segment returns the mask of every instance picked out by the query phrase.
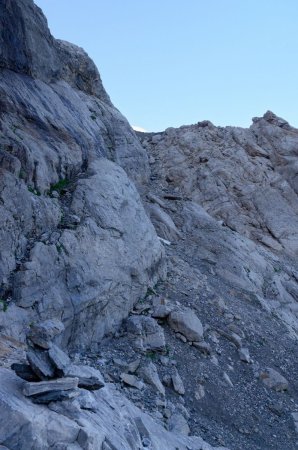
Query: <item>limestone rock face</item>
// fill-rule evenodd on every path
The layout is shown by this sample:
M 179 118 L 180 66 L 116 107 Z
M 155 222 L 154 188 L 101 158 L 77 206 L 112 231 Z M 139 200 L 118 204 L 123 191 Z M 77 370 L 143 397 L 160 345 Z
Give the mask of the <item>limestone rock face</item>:
M 298 208 L 297 159 L 298 130 L 290 126 L 287 122 L 268 111 L 262 118 L 255 118 L 251 127 L 247 129 L 232 127 L 216 127 L 209 122 L 188 126 L 184 126 L 178 129 L 170 128 L 163 133 L 152 135 L 139 134 L 150 155 L 159 158 L 155 161 L 160 166 L 157 179 L 170 189 L 176 189 L 182 196 L 190 199 L 204 208 L 206 212 L 216 219 L 222 221 L 229 228 L 266 246 L 277 250 L 284 249 L 288 254 L 297 255 L 298 249 Z
M 283 321 L 295 339 L 298 335 L 298 286 L 297 282 L 298 220 L 297 154 L 298 144 L 298 130 L 271 112 L 267 112 L 262 118 L 253 118 L 253 123 L 249 129 L 230 127 L 217 127 L 206 121 L 176 129 L 170 128 L 161 133 L 139 133 L 139 137 L 150 158 L 154 179 L 150 184 L 150 192 L 154 192 L 155 199 L 161 199 L 158 204 L 174 222 L 183 240 L 173 242 L 186 257 L 192 267 L 198 267 L 203 273 L 207 273 L 210 284 L 216 287 L 217 292 L 222 292 L 223 285 L 244 291 L 255 297 L 256 301 Z M 157 230 L 159 225 L 153 222 Z
M 103 87 L 96 67 L 83 50 L 71 44 L 55 40 L 51 35 L 41 10 L 30 0 L 11 1 L 5 0 L 0 5 L 0 189 L 1 194 L 0 217 L 0 296 L 8 307 L 5 313 L 0 313 L 0 328 L 8 335 L 25 335 L 28 324 L 43 319 L 60 319 L 66 328 L 60 340 L 61 345 L 71 344 L 72 348 L 96 346 L 103 335 L 114 330 L 140 296 L 163 275 L 162 248 L 154 229 L 144 210 L 132 179 L 139 185 L 147 179 L 149 174 L 147 155 L 126 120 L 111 103 Z
M 14 2 L 10 0 L 2 0 L 0 22 L 1 26 L 0 37 L 0 67 L 8 69 L 18 73 L 22 73 L 41 80 L 47 83 L 63 79 L 72 86 L 89 94 L 94 95 L 112 106 L 108 96 L 103 88 L 98 70 L 93 62 L 82 49 L 72 44 L 62 41 L 53 38 L 47 26 L 47 21 L 39 7 L 34 5 L 33 1 L 21 0 Z

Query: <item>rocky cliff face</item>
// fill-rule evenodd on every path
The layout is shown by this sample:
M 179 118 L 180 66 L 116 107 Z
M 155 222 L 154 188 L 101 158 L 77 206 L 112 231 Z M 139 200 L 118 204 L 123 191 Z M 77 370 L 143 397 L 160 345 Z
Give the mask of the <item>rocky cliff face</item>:
M 0 404 L 4 420 L 0 420 L 0 444 L 12 450 L 52 448 L 58 450 L 94 449 L 211 450 L 220 445 L 234 450 L 295 449 L 297 445 L 298 416 L 297 353 L 298 319 L 298 190 L 297 177 L 298 131 L 270 112 L 255 120 L 249 129 L 216 127 L 207 121 L 159 133 L 134 133 L 126 120 L 112 104 L 104 89 L 97 68 L 81 48 L 52 38 L 42 11 L 30 0 L 3 0 L 0 5 L 0 367 Z M 90 391 L 101 377 L 101 370 L 106 385 L 95 392 Z M 34 385 L 27 385 L 8 368 L 18 362 L 16 373 Z M 72 361 L 57 346 L 71 353 Z M 35 397 L 27 394 L 31 390 L 40 393 Z M 47 334 L 54 342 L 44 343 Z M 46 383 L 48 392 L 41 393 Z
M 161 246 L 153 228 L 144 211 L 138 194 L 130 179 L 140 184 L 148 178 L 148 163 L 146 154 L 126 120 L 112 105 L 102 85 L 97 69 L 83 50 L 65 42 L 55 40 L 51 35 L 42 12 L 30 0 L 1 2 L 0 15 L 0 100 L 1 217 L 1 248 L 0 271 L 1 281 L 0 296 L 8 311 L 0 320 L 3 331 L 9 334 L 24 333 L 25 326 L 39 318 L 60 317 L 66 325 L 64 345 L 70 343 L 74 348 L 96 345 L 104 334 L 111 332 L 127 314 L 136 300 L 163 275 Z
M 290 126 L 287 122 L 268 111 L 262 118 L 254 118 L 252 126 L 248 129 L 228 127 L 224 128 L 215 127 L 208 121 L 175 129 L 168 129 L 164 133 L 148 135 L 140 135 L 144 146 L 151 157 L 151 165 L 153 173 L 151 186 L 162 197 L 167 197 L 168 190 L 182 201 L 179 204 L 181 209 L 175 219 L 176 223 L 183 232 L 191 233 L 191 240 L 197 241 L 197 246 L 192 249 L 194 261 L 197 257 L 206 262 L 207 267 L 211 264 L 217 279 L 237 285 L 260 296 L 264 300 L 266 307 L 273 310 L 287 325 L 291 333 L 296 336 L 298 331 L 297 310 L 298 291 L 296 265 L 298 250 L 298 195 L 297 178 L 298 130 Z M 213 231 L 202 229 L 202 224 L 212 223 Z

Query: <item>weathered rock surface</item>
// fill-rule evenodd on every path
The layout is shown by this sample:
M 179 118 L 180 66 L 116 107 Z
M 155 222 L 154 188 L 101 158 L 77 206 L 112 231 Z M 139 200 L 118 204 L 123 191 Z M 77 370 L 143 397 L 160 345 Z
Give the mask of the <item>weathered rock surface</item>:
M 112 105 L 102 85 L 97 69 L 83 50 L 71 44 L 56 40 L 51 36 L 41 10 L 34 5 L 32 0 L 15 1 L 5 0 L 0 4 L 0 91 L 1 103 L 0 136 L 1 151 L 0 164 L 0 190 L 1 194 L 0 221 L 1 256 L 0 263 L 0 294 L 9 304 L 5 315 L 0 312 L 0 327 L 9 335 L 24 334 L 24 323 L 36 322 L 40 319 L 62 319 L 65 329 L 60 339 L 64 346 L 68 344 L 74 348 L 95 346 L 104 334 L 114 331 L 138 298 L 145 294 L 148 285 L 153 284 L 163 275 L 161 245 L 143 208 L 136 188 L 119 165 L 123 167 L 133 180 L 140 184 L 146 180 L 149 173 L 146 153 L 127 122 Z
M 32 369 L 41 380 L 46 380 L 54 377 L 55 373 L 55 366 L 52 362 L 47 352 L 42 350 L 33 349 L 29 349 L 27 353 L 27 359 Z
M 71 362 L 71 361 L 67 354 L 54 344 L 53 343 L 48 351 L 48 354 L 51 361 L 54 365 L 56 369 L 63 372 L 64 371 L 70 366 Z
M 149 204 L 146 208 L 153 223 L 157 232 L 158 236 L 159 236 L 169 241 L 174 241 L 180 237 L 180 233 L 170 216 L 157 204 Z
M 33 404 L 30 399 L 23 396 L 21 392 L 22 381 L 9 370 L 0 368 L 0 406 L 1 410 L 0 433 L 0 443 L 12 450 L 45 450 L 49 448 L 57 449 L 88 448 L 92 449 L 111 448 L 126 450 L 142 448 L 142 437 L 150 439 L 152 450 L 158 450 L 162 449 L 169 450 L 192 448 L 197 449 L 212 450 L 214 449 L 198 437 L 186 437 L 168 432 L 127 400 L 110 385 L 93 394 L 89 393 L 89 400 L 86 404 L 86 395 L 73 399 L 53 404 L 51 409 L 41 405 Z M 88 408 L 92 406 L 92 411 Z
M 33 382 L 28 382 L 24 383 L 22 391 L 24 395 L 29 396 L 54 391 L 62 390 L 67 391 L 65 390 L 75 389 L 78 385 L 78 378 L 59 378 L 61 379 L 47 381 Z
M 205 122 L 177 129 L 171 128 L 162 133 L 139 133 L 140 140 L 154 161 L 151 166 L 154 177 L 149 189 L 159 198 L 177 198 L 170 203 L 179 208 L 179 214 L 171 213 L 172 218 L 180 232 L 188 236 L 188 253 L 192 253 L 192 261 L 201 260 L 222 282 L 255 293 L 266 308 L 278 315 L 295 334 L 298 330 L 297 307 L 297 280 L 294 275 L 297 271 L 294 260 L 298 250 L 298 215 L 297 159 L 298 131 L 283 120 L 268 111 L 262 118 L 253 118 L 253 125 L 248 129 L 231 127 L 221 128 Z M 158 206 L 169 212 L 169 201 Z
M 289 385 L 287 379 L 274 369 L 270 368 L 266 368 L 265 370 L 260 373 L 260 378 L 266 386 L 279 392 L 285 391 L 288 389 Z
M 105 384 L 104 380 L 100 371 L 92 367 L 72 364 L 66 367 L 63 371 L 66 377 L 71 377 L 78 378 L 78 386 L 90 390 L 96 390 L 104 386 Z
M 153 318 L 144 316 L 136 316 L 134 317 L 130 317 L 127 319 L 126 326 L 127 332 L 131 335 L 134 340 L 134 345 L 138 348 L 144 351 L 165 351 L 165 339 L 163 329 L 157 323 Z
M 32 343 L 40 347 L 45 349 L 49 349 L 54 338 L 59 335 L 64 331 L 64 327 L 62 322 L 56 319 L 49 319 L 31 326 L 27 336 Z
M 186 337 L 190 341 L 199 341 L 203 339 L 203 328 L 202 324 L 199 319 L 196 315 L 194 311 L 189 308 L 185 308 L 179 311 L 179 310 L 171 312 L 168 318 L 168 322 L 171 328 L 175 331 L 180 333 Z
M 144 383 L 134 375 L 129 374 L 125 373 L 122 373 L 120 377 L 123 382 L 127 385 L 138 389 L 140 390 L 144 388 Z
M 28 364 L 18 363 L 14 363 L 11 365 L 11 369 L 21 378 L 27 381 L 32 382 L 40 381 L 40 377 L 32 370 L 30 365 Z
M 168 426 L 169 430 L 179 434 L 188 435 L 190 434 L 190 429 L 185 418 L 184 418 L 182 414 L 174 413 L 170 418 L 168 422 Z
M 173 387 L 176 392 L 181 395 L 184 395 L 185 393 L 185 388 L 182 380 L 177 370 L 176 369 L 173 375 L 172 374 L 172 379 Z
M 204 325 L 204 341 L 185 343 L 183 330 L 175 329 L 175 334 L 165 326 L 165 337 L 185 386 L 184 403 L 190 412 L 189 427 L 213 443 L 222 442 L 234 449 L 243 448 L 251 450 L 282 448 L 296 449 L 297 439 L 289 412 L 297 402 L 298 376 L 297 357 L 298 322 L 297 307 L 298 292 L 297 257 L 298 202 L 296 176 L 297 166 L 298 131 L 269 111 L 261 118 L 255 119 L 249 129 L 215 127 L 209 122 L 169 129 L 161 133 L 138 133 L 139 138 L 149 155 L 152 174 L 148 189 L 151 193 L 143 200 L 156 204 L 170 216 L 182 236 L 164 247 L 168 263 L 167 282 L 155 289 L 157 296 L 169 298 L 175 309 L 191 308 Z M 259 379 L 261 367 L 278 367 L 288 382 L 288 395 L 271 389 L 266 389 Z M 274 403 L 281 403 L 282 419 L 277 420 L 267 405 L 269 396 Z M 164 373 L 162 379 L 170 386 L 170 373 Z M 166 389 L 167 397 L 171 395 L 171 389 Z M 173 394 L 171 400 L 179 405 Z M 279 433 L 271 432 L 279 428 Z
M 159 376 L 156 365 L 151 362 L 145 366 L 141 368 L 140 373 L 142 377 L 146 382 L 150 384 L 163 396 L 165 395 L 165 389 L 159 377 Z
M 57 390 L 53 390 L 48 392 L 35 394 L 30 396 L 30 400 L 31 399 L 33 403 L 47 405 L 54 402 L 61 402 L 67 400 L 73 399 L 79 395 L 79 393 L 76 389 L 72 389 L 64 390 L 60 388 Z

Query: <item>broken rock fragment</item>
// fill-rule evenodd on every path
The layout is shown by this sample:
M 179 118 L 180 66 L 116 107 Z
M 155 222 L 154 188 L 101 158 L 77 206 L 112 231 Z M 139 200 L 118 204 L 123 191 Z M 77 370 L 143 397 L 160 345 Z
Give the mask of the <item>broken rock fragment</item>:
M 72 364 L 66 368 L 63 372 L 65 376 L 70 377 L 78 378 L 78 386 L 85 389 L 92 390 L 97 390 L 103 387 L 105 384 L 104 380 L 100 371 L 94 368 L 89 366 L 77 365 Z
M 36 374 L 31 368 L 30 365 L 21 363 L 16 363 L 12 364 L 11 369 L 15 371 L 16 375 L 23 379 L 27 381 L 32 382 L 40 381 L 40 379 Z
M 51 361 L 55 366 L 57 369 L 62 371 L 66 369 L 71 363 L 70 359 L 67 354 L 54 344 L 53 343 L 48 351 L 48 354 Z
M 159 296 L 153 299 L 153 310 L 152 314 L 151 314 L 153 318 L 164 319 L 170 314 L 173 309 L 173 308 L 164 297 Z
M 144 316 L 133 316 L 128 318 L 127 323 L 127 332 L 135 339 L 134 343 L 136 347 L 140 350 L 145 351 L 164 351 L 166 343 L 165 342 L 165 338 L 163 330 L 157 323 L 153 318 Z
M 61 334 L 64 330 L 64 325 L 60 320 L 56 319 L 51 319 L 43 321 L 37 324 L 33 324 L 30 329 L 30 331 L 27 336 L 30 341 L 34 344 L 44 349 L 49 349 L 51 345 L 52 340 L 57 336 Z
M 278 372 L 274 369 L 270 368 L 266 368 L 265 370 L 260 373 L 260 378 L 266 386 L 278 392 L 286 391 L 288 388 L 289 384 L 286 378 L 284 377 Z
M 197 348 L 202 354 L 206 355 L 210 355 L 212 351 L 210 344 L 204 341 L 200 341 L 202 342 L 193 342 L 193 346 Z
M 77 388 L 78 386 L 78 378 L 72 378 L 60 378 L 55 380 L 36 382 L 25 382 L 23 386 L 23 394 L 26 396 L 30 396 L 42 393 L 45 393 L 55 391 L 60 391 L 58 390 L 64 391 Z
M 183 382 L 177 370 L 178 369 L 175 369 L 175 373 L 172 376 L 172 380 L 174 389 L 178 394 L 183 395 L 185 394 L 185 390 Z
M 189 308 L 184 308 L 184 309 L 171 312 L 168 318 L 169 325 L 173 330 L 182 334 L 190 341 L 201 341 L 203 338 L 203 327 L 201 322 L 193 310 Z
M 120 376 L 120 377 L 123 382 L 129 386 L 134 387 L 137 389 L 142 390 L 144 387 L 144 383 L 140 380 L 134 375 L 131 375 L 126 373 L 122 373 Z
M 170 418 L 168 421 L 168 427 L 169 431 L 171 431 L 184 435 L 189 435 L 190 431 L 190 429 L 186 420 L 183 415 L 178 413 L 174 413 Z
M 160 394 L 164 396 L 165 394 L 165 389 L 159 377 L 157 369 L 155 365 L 151 361 L 149 364 L 142 368 L 140 372 L 144 380 L 155 388 Z
M 54 378 L 55 374 L 55 367 L 50 359 L 47 351 L 34 348 L 30 348 L 27 353 L 27 359 L 32 369 L 41 380 L 49 379 Z
M 240 348 L 238 351 L 239 356 L 241 361 L 248 363 L 251 363 L 251 360 L 248 348 Z
M 53 391 L 41 394 L 33 395 L 30 397 L 33 402 L 33 403 L 40 404 L 48 404 L 52 402 L 54 402 L 72 399 L 78 396 L 79 392 L 77 390 L 71 389 L 73 390 L 61 390 Z

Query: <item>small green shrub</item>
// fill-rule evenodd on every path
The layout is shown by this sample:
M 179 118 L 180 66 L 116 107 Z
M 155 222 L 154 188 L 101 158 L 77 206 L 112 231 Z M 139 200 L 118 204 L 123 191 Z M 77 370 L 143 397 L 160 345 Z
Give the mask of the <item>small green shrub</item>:
M 19 178 L 21 179 L 25 179 L 26 178 L 26 174 L 24 170 L 22 168 L 19 173 Z
M 67 178 L 59 180 L 56 184 L 51 185 L 49 194 L 52 195 L 53 192 L 56 191 L 60 193 L 61 193 L 66 190 L 70 182 Z
M 56 248 L 59 254 L 61 254 L 64 248 L 62 244 L 56 244 Z
M 8 308 L 8 304 L 7 301 L 1 298 L 0 299 L 0 311 L 5 312 L 6 312 Z
M 152 360 L 152 361 L 156 360 L 158 356 L 156 352 L 152 351 L 148 351 L 146 354 L 146 356 Z

